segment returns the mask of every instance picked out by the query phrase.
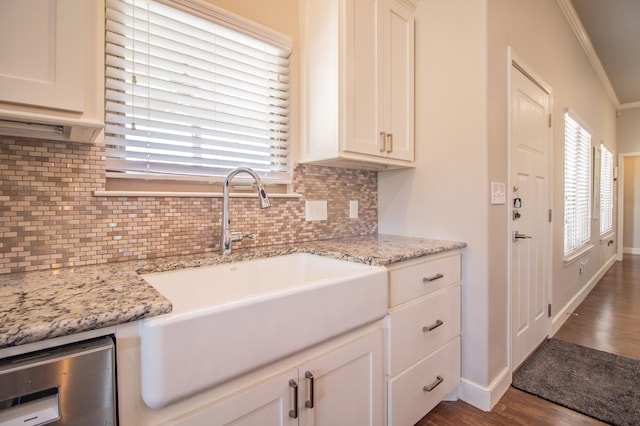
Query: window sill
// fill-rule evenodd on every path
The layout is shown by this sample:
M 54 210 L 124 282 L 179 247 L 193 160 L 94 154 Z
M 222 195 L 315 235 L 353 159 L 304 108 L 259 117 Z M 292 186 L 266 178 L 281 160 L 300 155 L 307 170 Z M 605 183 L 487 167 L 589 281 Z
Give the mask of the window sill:
M 610 231 L 600 236 L 600 242 L 601 244 L 608 243 L 613 243 L 615 239 L 616 234 L 615 231 Z
M 94 196 L 99 197 L 179 197 L 222 198 L 223 194 L 220 192 L 176 192 L 154 191 L 94 191 Z M 272 194 L 268 194 L 269 198 L 301 198 L 302 194 L 292 193 L 276 193 Z M 254 198 L 258 196 L 252 191 L 251 193 L 231 193 L 230 198 Z
M 594 244 L 588 244 L 572 251 L 565 255 L 563 259 L 564 265 L 567 266 L 572 263 L 576 260 L 589 252 L 594 248 Z

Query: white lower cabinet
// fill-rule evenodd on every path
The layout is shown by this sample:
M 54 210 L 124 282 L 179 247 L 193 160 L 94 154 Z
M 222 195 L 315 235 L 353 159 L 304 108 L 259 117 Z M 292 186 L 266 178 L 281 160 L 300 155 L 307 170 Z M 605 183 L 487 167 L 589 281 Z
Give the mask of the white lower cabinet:
M 317 344 L 312 347 L 160 409 L 151 409 L 144 404 L 141 397 L 139 335 L 140 327 L 133 322 L 118 326 L 115 333 L 117 342 L 119 423 L 123 426 L 155 425 L 210 426 L 226 425 L 245 426 L 412 426 L 444 398 L 454 396 L 460 382 L 460 344 L 461 255 L 458 250 L 389 265 L 389 305 L 387 318 Z
M 389 425 L 413 425 L 425 415 L 459 385 L 460 377 L 460 338 L 456 337 L 455 339 L 401 373 L 388 380 L 388 398 L 389 404 L 388 413 Z
M 173 424 L 184 426 L 197 426 L 213 424 L 241 426 L 251 426 L 255 425 L 274 426 L 297 425 L 297 420 L 288 415 L 293 398 L 292 393 L 296 389 L 289 383 L 290 377 L 296 377 L 297 372 L 293 369 L 275 376 L 244 390 L 213 406 L 204 409 L 175 422 Z
M 383 426 L 383 367 L 382 363 L 383 345 L 383 330 L 378 328 L 348 342 L 342 342 L 334 347 L 321 350 L 287 369 L 251 385 L 201 409 L 163 424 L 186 426 L 221 425 L 246 426 L 297 426 L 349 426 L 358 425 Z
M 387 421 L 389 426 L 410 426 L 415 424 L 442 400 L 458 388 L 460 381 L 460 365 L 461 351 L 460 338 L 461 296 L 460 253 L 455 251 L 439 255 L 426 257 L 389 266 L 390 306 L 387 318 Z
M 382 358 L 383 336 L 382 330 L 378 330 L 351 343 L 321 355 L 299 366 L 299 381 L 303 383 L 301 397 L 305 400 L 298 403 L 301 425 L 333 425 L 337 426 L 368 425 L 382 425 L 383 419 L 382 403 L 383 399 L 382 378 Z

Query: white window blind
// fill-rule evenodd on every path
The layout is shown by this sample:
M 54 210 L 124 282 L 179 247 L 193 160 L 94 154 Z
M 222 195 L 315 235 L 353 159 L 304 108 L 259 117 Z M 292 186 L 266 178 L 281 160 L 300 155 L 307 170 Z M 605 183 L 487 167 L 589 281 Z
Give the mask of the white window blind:
M 600 175 L 600 234 L 604 234 L 612 231 L 613 227 L 613 154 L 602 144 L 600 148 L 601 152 Z
M 564 255 L 587 244 L 590 239 L 590 194 L 591 134 L 566 112 L 565 119 L 564 198 Z
M 194 180 L 216 180 L 238 166 L 252 167 L 266 182 L 291 182 L 289 136 L 289 49 L 274 45 L 236 30 L 202 13 L 203 6 L 193 13 L 152 0 L 106 0 L 105 131 L 107 177 L 146 178 L 190 177 Z

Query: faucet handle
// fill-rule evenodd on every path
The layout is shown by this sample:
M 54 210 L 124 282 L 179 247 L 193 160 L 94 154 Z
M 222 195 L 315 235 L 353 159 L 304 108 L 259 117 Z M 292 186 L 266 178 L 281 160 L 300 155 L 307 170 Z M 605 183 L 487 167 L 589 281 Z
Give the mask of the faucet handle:
M 244 234 L 243 236 L 243 240 L 244 238 L 248 238 L 253 240 L 257 237 L 256 236 L 255 234 Z

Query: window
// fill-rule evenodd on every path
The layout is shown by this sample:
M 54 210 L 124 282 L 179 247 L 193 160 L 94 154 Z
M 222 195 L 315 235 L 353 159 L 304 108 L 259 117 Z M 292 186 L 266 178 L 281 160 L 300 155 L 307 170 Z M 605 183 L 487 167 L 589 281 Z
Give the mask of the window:
M 564 254 L 566 255 L 586 245 L 590 239 L 590 190 L 591 136 L 568 111 L 565 115 L 564 201 Z
M 613 228 L 613 154 L 602 143 L 600 149 L 601 153 L 600 172 L 600 235 L 611 232 Z
M 206 4 L 182 0 L 172 3 L 175 7 L 153 0 L 106 0 L 105 130 L 107 178 L 133 178 L 219 182 L 232 169 L 240 166 L 251 167 L 267 182 L 287 183 L 291 181 L 292 168 L 290 163 L 288 80 L 289 69 L 290 39 Z

